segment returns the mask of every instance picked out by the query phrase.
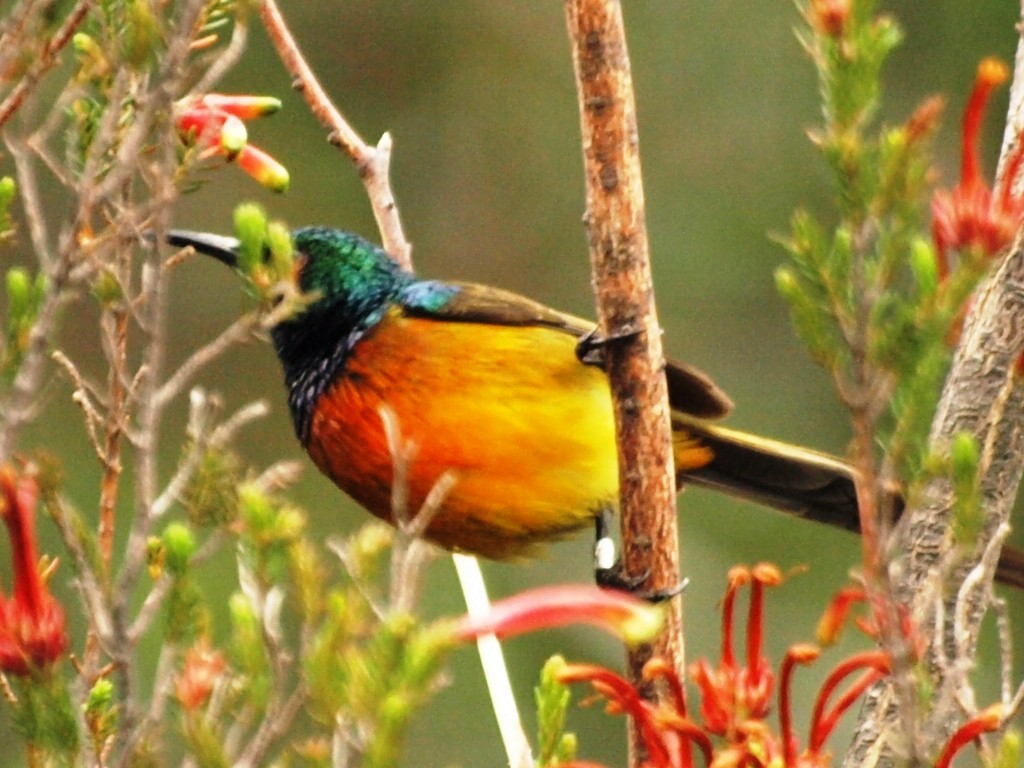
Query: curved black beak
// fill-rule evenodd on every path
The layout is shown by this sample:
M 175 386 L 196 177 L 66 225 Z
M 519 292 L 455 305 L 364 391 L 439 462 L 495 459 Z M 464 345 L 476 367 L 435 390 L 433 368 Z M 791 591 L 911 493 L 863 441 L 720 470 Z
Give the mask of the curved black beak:
M 191 246 L 198 252 L 216 259 L 234 268 L 238 266 L 238 253 L 240 246 L 240 241 L 236 238 L 216 234 L 174 229 L 167 232 L 166 242 L 171 246 L 182 247 Z

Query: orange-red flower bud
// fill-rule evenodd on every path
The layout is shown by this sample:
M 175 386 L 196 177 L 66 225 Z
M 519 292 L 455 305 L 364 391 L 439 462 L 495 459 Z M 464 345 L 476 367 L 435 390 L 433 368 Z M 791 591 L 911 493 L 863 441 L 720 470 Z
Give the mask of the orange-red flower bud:
M 280 107 L 280 102 L 272 97 L 207 94 L 202 96 L 184 100 L 175 106 L 175 124 L 183 141 L 197 146 L 209 153 L 218 154 L 229 160 L 233 160 L 262 185 L 276 192 L 284 192 L 289 184 L 289 175 L 284 166 L 268 154 L 249 143 L 244 121 L 276 112 Z
M 210 648 L 204 641 L 187 650 L 183 668 L 175 683 L 175 696 L 186 711 L 194 711 L 206 703 L 221 677 L 226 665 L 225 660 L 219 651 Z

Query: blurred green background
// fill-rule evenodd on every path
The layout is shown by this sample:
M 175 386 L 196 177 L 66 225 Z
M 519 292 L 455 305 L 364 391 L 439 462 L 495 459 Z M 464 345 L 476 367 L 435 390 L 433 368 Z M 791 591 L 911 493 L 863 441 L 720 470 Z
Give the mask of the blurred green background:
M 736 400 L 732 426 L 842 454 L 850 431 L 828 381 L 794 338 L 771 275 L 784 256 L 770 235 L 783 232 L 795 206 L 828 211 L 830 186 L 805 132 L 819 117 L 815 71 L 792 33 L 800 20 L 792 2 L 651 1 L 626 4 L 658 304 L 668 354 L 705 369 Z M 304 0 L 283 8 L 303 48 L 340 109 L 368 140 L 387 130 L 394 136 L 393 183 L 420 274 L 498 284 L 578 314 L 593 315 L 583 226 L 583 191 L 576 98 L 560 2 Z M 718 654 L 718 604 L 729 565 L 766 559 L 807 570 L 771 595 L 767 620 L 774 659 L 791 643 L 811 638 L 820 609 L 859 558 L 855 538 L 692 489 L 681 497 L 688 658 Z M 308 112 L 256 24 L 251 47 L 221 91 L 270 93 L 285 100 L 283 113 L 250 125 L 250 138 L 289 166 L 293 187 L 284 197 L 265 193 L 235 168 L 225 168 L 177 207 L 176 226 L 230 232 L 233 206 L 254 198 L 291 225 L 330 224 L 377 236 L 358 176 Z M 1011 0 L 906 0 L 883 5 L 899 19 L 908 37 L 887 68 L 885 116 L 900 120 L 925 94 L 945 93 L 950 102 L 939 139 L 940 175 L 947 185 L 957 176 L 959 116 L 980 59 L 993 53 L 1012 61 L 1018 5 Z M 452 683 L 418 719 L 407 749 L 405 765 L 484 767 L 505 763 L 474 655 L 466 649 L 452 665 Z M 254 398 L 269 398 L 274 416 L 246 432 L 244 456 L 259 465 L 302 454 L 288 422 L 279 369 L 268 345 L 253 345 L 235 350 L 202 378 L 205 387 L 223 393 L 230 409 Z M 180 271 L 172 292 L 172 363 L 231 321 L 242 305 L 238 282 L 220 265 L 196 260 Z M 621 666 L 622 649 L 587 629 L 510 641 L 505 648 L 528 727 L 532 729 L 532 687 L 542 662 L 551 654 Z M 31 432 L 23 447 L 59 446 L 72 493 L 83 509 L 95 509 L 97 471 L 64 382 L 55 383 L 46 420 Z M 493 597 L 556 581 L 590 579 L 590 537 L 582 536 L 527 564 L 484 564 Z M 308 465 L 296 494 L 322 536 L 353 530 L 365 517 Z M 623 764 L 623 722 L 589 709 L 573 713 L 570 725 L 580 732 L 580 757 Z M 423 610 L 429 617 L 460 612 L 460 599 L 451 566 L 443 557 L 432 567 Z M 842 654 L 832 651 L 814 671 L 798 675 L 803 724 L 824 670 Z M 1007 99 L 997 96 L 986 133 L 986 167 L 993 168 Z M 81 359 L 96 342 L 88 322 L 75 320 L 66 331 L 64 344 Z M 980 671 L 986 681 L 980 702 L 995 696 L 998 664 L 990 632 Z M 182 413 L 165 431 L 167 473 L 177 455 Z M 230 578 L 227 561 L 208 573 L 212 594 Z M 1015 598 L 1010 606 L 1018 628 L 1024 624 L 1024 603 Z

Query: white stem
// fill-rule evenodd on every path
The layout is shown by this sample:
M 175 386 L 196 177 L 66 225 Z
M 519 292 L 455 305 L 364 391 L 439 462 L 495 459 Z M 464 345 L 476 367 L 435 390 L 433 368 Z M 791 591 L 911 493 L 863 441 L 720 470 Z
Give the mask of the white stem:
M 500 643 L 494 634 L 480 636 L 477 641 L 478 651 L 500 733 L 511 768 L 531 768 L 534 764 L 529 744 L 523 729 Z M 479 563 L 475 557 L 454 553 L 452 557 L 469 614 L 473 618 L 490 612 L 490 604 Z

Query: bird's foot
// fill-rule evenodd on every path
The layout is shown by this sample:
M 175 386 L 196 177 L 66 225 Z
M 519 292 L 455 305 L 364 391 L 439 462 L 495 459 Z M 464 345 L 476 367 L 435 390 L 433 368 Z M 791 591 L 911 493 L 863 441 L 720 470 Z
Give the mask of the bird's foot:
M 655 590 L 640 589 L 650 574 L 649 569 L 638 575 L 627 574 L 620 559 L 616 557 L 616 545 L 610 533 L 611 511 L 604 508 L 596 518 L 596 537 L 594 553 L 594 572 L 595 582 L 600 588 L 614 589 L 627 592 L 640 599 L 653 603 L 663 602 L 672 599 L 684 591 L 688 583 L 688 579 L 684 579 L 671 588 Z
M 637 327 L 626 326 L 608 335 L 602 335 L 596 327 L 579 338 L 575 349 L 575 353 L 578 360 L 585 365 L 595 366 L 604 369 L 606 365 L 606 361 L 604 351 L 610 344 L 622 342 L 636 338 L 641 334 L 641 329 Z
M 625 573 L 620 561 L 617 561 L 613 567 L 604 569 L 595 567 L 595 583 L 601 588 L 618 590 L 627 592 L 637 598 L 652 603 L 659 603 L 667 601 L 681 594 L 687 588 L 689 580 L 683 579 L 673 587 L 664 589 L 652 590 L 641 589 L 640 587 L 649 575 L 648 571 L 636 577 Z

